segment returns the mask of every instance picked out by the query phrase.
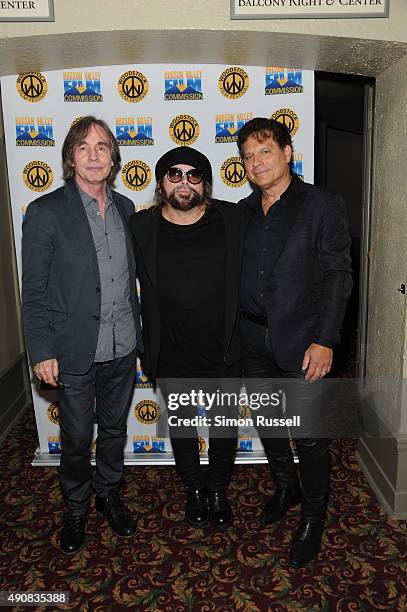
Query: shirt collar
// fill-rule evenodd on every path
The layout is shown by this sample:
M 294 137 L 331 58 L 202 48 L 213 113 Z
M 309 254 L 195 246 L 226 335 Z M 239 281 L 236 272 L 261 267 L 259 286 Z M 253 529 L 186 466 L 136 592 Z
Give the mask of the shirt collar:
M 76 185 L 78 189 L 78 190 L 85 208 L 88 208 L 92 202 L 94 202 L 95 198 L 80 188 L 76 182 Z M 112 191 L 109 185 L 108 184 L 106 189 L 107 199 L 107 204 L 106 208 L 111 204 L 113 203 Z
M 273 206 L 281 204 L 286 200 L 292 189 L 293 183 L 293 176 L 291 176 L 290 182 L 286 190 L 281 194 L 279 199 L 275 202 Z M 260 189 L 256 187 L 256 197 L 250 201 L 251 206 L 256 209 L 262 204 L 262 193 Z

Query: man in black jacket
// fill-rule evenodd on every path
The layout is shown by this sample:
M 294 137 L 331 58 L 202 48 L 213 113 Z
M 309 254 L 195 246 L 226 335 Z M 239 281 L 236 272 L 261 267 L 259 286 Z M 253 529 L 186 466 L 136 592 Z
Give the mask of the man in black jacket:
M 158 160 L 155 170 L 157 182 L 155 205 L 134 215 L 129 222 L 135 239 L 138 273 L 140 277 L 144 345 L 143 368 L 152 379 L 157 379 L 167 399 L 171 390 L 188 389 L 188 380 L 181 384 L 179 379 L 211 379 L 219 382 L 226 377 L 239 376 L 239 346 L 237 334 L 240 220 L 240 211 L 237 205 L 212 199 L 210 193 L 212 174 L 210 163 L 206 156 L 191 147 L 179 147 L 169 151 Z M 209 517 L 215 526 L 225 527 L 232 522 L 232 514 L 226 492 L 232 469 L 236 442 L 236 432 L 229 429 L 224 438 L 212 427 L 210 432 L 209 469 L 206 476 L 200 468 L 199 449 L 196 428 L 181 425 L 192 412 L 178 409 L 177 416 L 182 417 L 180 426 L 170 426 L 170 434 L 177 470 L 187 489 L 186 519 L 191 525 L 199 527 L 207 523 Z
M 253 379 L 290 379 L 285 385 L 287 409 L 291 415 L 300 415 L 302 425 L 297 435 L 294 427 L 291 432 L 296 441 L 300 465 L 300 483 L 297 476 L 288 436 L 274 437 L 270 428 L 264 427 L 259 430 L 276 485 L 276 492 L 264 508 L 260 521 L 269 525 L 281 519 L 290 507 L 301 502 L 301 519 L 291 547 L 290 562 L 297 567 L 312 560 L 319 552 L 328 494 L 329 464 L 328 442 L 321 437 L 319 394 L 321 383 L 311 384 L 325 377 L 331 369 L 333 349 L 340 338 L 340 331 L 352 285 L 351 273 L 350 242 L 342 200 L 290 174 L 292 147 L 289 130 L 282 124 L 267 118 L 255 118 L 243 126 L 238 137 L 238 145 L 249 180 L 254 187 L 253 193 L 240 202 L 244 218 L 243 262 L 240 293 L 241 307 L 241 333 L 244 371 L 250 385 L 260 386 L 261 382 L 254 383 Z
M 23 228 L 22 258 L 23 262 L 22 304 L 25 333 L 33 370 L 38 379 L 59 389 L 61 444 L 60 480 L 68 509 L 60 538 L 61 550 L 67 554 L 75 554 L 83 545 L 92 484 L 96 494 L 96 510 L 106 517 L 113 531 L 124 538 L 135 532 L 134 522 L 122 505 L 118 492 L 123 476 L 123 456 L 128 412 L 134 385 L 136 349 L 143 349 L 135 284 L 135 263 L 131 236 L 126 224 L 134 209 L 132 201 L 109 188 L 120 166 L 120 155 L 117 143 L 106 123 L 91 116 L 85 116 L 72 126 L 65 140 L 62 152 L 65 186 L 39 198 L 28 206 Z M 96 470 L 93 479 L 90 462 L 95 400 L 98 429 L 96 449 Z

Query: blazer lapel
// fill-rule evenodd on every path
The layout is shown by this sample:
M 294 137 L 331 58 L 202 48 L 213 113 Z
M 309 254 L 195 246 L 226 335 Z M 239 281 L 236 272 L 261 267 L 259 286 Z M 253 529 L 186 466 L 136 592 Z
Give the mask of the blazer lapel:
M 239 279 L 237 270 L 240 265 L 239 255 L 240 245 L 240 224 L 238 219 L 235 215 L 231 215 L 226 207 L 218 206 L 215 200 L 214 205 L 223 218 L 225 230 L 226 260 L 225 269 L 225 346 L 227 351 L 231 340 L 234 328 L 238 303 Z
M 302 206 L 305 197 L 305 193 L 298 192 L 296 188 L 297 184 L 295 183 L 287 197 L 287 201 L 283 205 L 280 230 L 271 255 L 270 273 L 271 275 L 277 262 L 284 248 L 293 226 Z
M 156 212 L 146 212 L 146 214 L 133 225 L 137 242 L 142 253 L 144 265 L 152 283 L 155 289 L 157 288 L 157 249 L 158 231 L 161 213 Z

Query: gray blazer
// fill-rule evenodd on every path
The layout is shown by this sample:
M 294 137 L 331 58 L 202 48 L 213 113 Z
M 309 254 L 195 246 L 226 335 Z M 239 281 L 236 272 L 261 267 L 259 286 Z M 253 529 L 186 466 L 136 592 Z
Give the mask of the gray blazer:
M 99 330 L 100 306 L 100 279 L 96 251 L 90 227 L 80 195 L 74 181 L 69 181 L 65 186 L 35 200 L 28 206 L 23 226 L 22 253 L 23 270 L 22 293 L 22 308 L 25 334 L 31 363 L 35 364 L 51 358 L 57 358 L 59 362 L 59 371 L 72 374 L 82 374 L 90 368 L 95 356 Z M 128 229 L 128 218 L 134 211 L 133 202 L 113 190 L 112 195 L 125 227 L 132 304 L 137 336 L 137 348 L 142 351 L 141 330 L 135 280 L 136 273 L 132 239 Z

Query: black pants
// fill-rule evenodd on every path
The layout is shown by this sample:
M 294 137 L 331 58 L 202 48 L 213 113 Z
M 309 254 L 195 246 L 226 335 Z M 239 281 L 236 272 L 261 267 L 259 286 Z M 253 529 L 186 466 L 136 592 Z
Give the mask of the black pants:
M 287 416 L 300 415 L 302 424 L 297 431 L 292 433 L 298 451 L 302 496 L 301 511 L 305 518 L 323 519 L 327 502 L 329 482 L 329 452 L 327 439 L 315 438 L 315 431 L 320 431 L 318 424 L 323 406 L 320 405 L 320 395 L 317 382 L 312 384 L 304 379 L 305 371 L 282 371 L 276 363 L 267 328 L 263 326 L 243 318 L 241 322 L 241 336 L 243 352 L 243 368 L 248 392 L 270 391 L 270 387 L 276 388 L 283 387 L 286 398 Z M 297 483 L 297 472 L 294 462 L 287 431 L 281 432 L 281 437 L 277 437 L 265 427 L 258 430 L 277 488 L 290 487 Z M 287 385 L 282 384 L 281 379 L 287 379 Z M 267 379 L 267 383 L 262 383 L 262 379 Z M 275 414 L 270 416 L 282 416 Z
M 181 425 L 174 426 L 168 426 L 177 471 L 187 489 L 200 490 L 206 488 L 210 491 L 218 491 L 227 489 L 232 473 L 237 443 L 237 426 L 218 427 L 213 425 L 209 427 L 209 444 L 208 455 L 209 465 L 207 469 L 201 467 L 200 463 L 199 442 L 197 428 L 193 425 L 189 426 Z M 163 379 L 157 380 L 167 405 L 169 393 L 189 392 L 191 388 L 202 389 L 208 392 L 221 391 L 231 393 L 238 393 L 239 389 L 236 382 L 240 372 L 240 364 L 224 378 L 200 379 Z M 214 423 L 215 415 L 227 418 L 237 417 L 236 405 L 223 405 L 217 405 L 205 414 Z M 182 420 L 192 418 L 198 414 L 196 406 L 186 406 L 178 409 L 172 413 L 168 410 L 168 416 L 176 416 Z
M 60 481 L 68 508 L 75 514 L 85 514 L 89 508 L 92 484 L 96 495 L 101 496 L 117 491 L 123 478 L 124 456 L 124 449 L 127 433 L 127 420 L 134 383 L 136 350 L 126 356 L 102 363 L 94 363 L 88 372 L 82 375 L 72 375 L 61 373 L 59 377 L 60 382 L 70 386 L 59 392 L 60 412 L 59 418 L 62 441 L 60 471 Z M 90 462 L 94 425 L 95 409 L 98 427 L 96 445 L 96 468 L 93 480 Z

